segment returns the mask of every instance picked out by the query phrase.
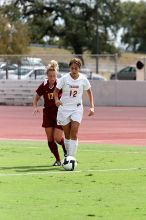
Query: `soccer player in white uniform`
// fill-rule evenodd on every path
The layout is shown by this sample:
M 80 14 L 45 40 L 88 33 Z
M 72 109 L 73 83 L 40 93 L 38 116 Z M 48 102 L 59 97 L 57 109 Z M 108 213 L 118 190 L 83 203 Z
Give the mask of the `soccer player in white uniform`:
M 54 96 L 56 105 L 58 108 L 57 119 L 57 123 L 63 127 L 65 138 L 64 143 L 65 141 L 65 147 L 67 151 L 67 156 L 71 156 L 75 157 L 77 149 L 78 143 L 78 131 L 83 115 L 83 111 L 82 96 L 84 91 L 87 91 L 88 98 L 89 98 L 90 105 L 89 114 L 87 115 L 92 116 L 94 113 L 94 103 L 93 96 L 90 83 L 88 79 L 82 74 L 80 73 L 80 69 L 82 64 L 81 60 L 77 58 L 73 58 L 70 62 L 69 65 L 70 69 L 70 73 L 69 73 L 65 75 L 57 81 L 57 84 L 54 92 Z M 62 95 L 60 101 L 58 98 L 58 94 L 61 89 L 62 91 Z

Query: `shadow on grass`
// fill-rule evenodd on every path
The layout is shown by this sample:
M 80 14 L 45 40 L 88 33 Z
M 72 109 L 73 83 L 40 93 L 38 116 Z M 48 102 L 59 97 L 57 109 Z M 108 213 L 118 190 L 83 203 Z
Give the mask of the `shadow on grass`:
M 27 172 L 25 173 L 29 172 L 48 171 L 52 171 L 59 170 L 57 171 L 61 170 L 60 171 L 62 170 L 58 169 L 62 167 L 60 166 L 55 167 L 57 166 L 43 165 L 41 166 L 22 166 L 6 167 L 0 167 L 1 172 L 2 171 L 7 170 L 12 170 L 16 172 L 24 172 L 22 173 Z

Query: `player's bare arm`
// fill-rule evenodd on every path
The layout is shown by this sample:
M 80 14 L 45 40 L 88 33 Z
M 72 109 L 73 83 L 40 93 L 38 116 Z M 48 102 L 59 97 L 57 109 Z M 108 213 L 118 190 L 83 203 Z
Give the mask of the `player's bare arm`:
M 37 94 L 36 94 L 33 101 L 34 114 L 36 114 L 40 112 L 38 108 L 38 103 L 40 99 L 40 96 Z
M 54 93 L 54 97 L 56 106 L 58 107 L 63 104 L 62 103 L 59 99 L 58 96 L 60 90 L 57 88 L 55 88 Z
M 94 115 L 94 103 L 93 94 L 91 88 L 87 90 L 87 94 L 89 99 L 90 104 L 90 108 L 88 116 L 90 116 Z

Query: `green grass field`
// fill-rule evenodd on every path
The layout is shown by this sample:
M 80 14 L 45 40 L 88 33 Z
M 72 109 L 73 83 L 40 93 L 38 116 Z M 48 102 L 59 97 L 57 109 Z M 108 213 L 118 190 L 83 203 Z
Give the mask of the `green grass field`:
M 0 141 L 0 220 L 89 220 L 124 220 L 146 220 L 146 147 L 127 147 L 107 145 L 87 144 L 80 144 L 77 155 L 78 165 L 76 171 L 66 171 L 61 167 L 53 167 L 49 166 L 55 161 L 50 154 L 45 142 Z

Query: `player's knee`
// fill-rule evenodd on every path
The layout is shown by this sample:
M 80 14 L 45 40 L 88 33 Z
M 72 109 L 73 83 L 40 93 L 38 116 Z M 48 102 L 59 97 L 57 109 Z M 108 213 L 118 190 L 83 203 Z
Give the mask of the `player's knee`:
M 77 140 L 78 136 L 77 138 L 77 133 L 74 133 L 70 135 L 70 139 L 75 140 Z
M 78 135 L 78 130 L 74 129 L 72 131 L 71 129 L 70 138 L 71 139 L 76 140 Z

